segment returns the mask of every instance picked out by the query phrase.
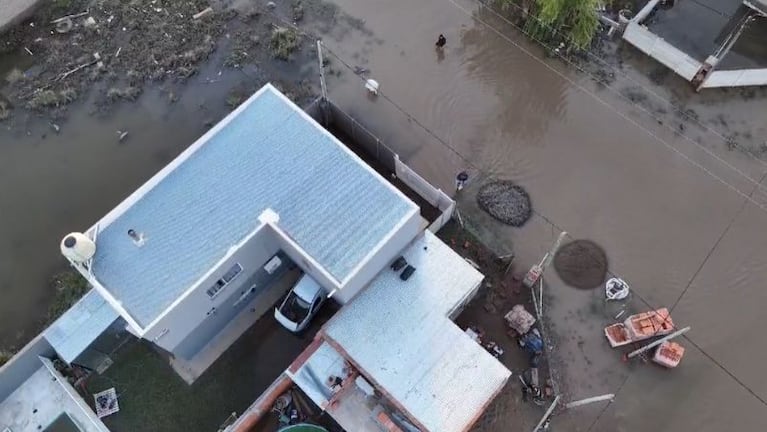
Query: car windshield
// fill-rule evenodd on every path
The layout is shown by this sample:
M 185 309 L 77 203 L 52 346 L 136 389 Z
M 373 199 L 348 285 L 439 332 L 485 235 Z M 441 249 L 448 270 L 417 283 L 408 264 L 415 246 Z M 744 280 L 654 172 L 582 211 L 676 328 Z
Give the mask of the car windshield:
M 281 310 L 281 313 L 292 322 L 299 323 L 308 315 L 310 304 L 305 301 L 296 295 L 295 292 L 291 291 Z

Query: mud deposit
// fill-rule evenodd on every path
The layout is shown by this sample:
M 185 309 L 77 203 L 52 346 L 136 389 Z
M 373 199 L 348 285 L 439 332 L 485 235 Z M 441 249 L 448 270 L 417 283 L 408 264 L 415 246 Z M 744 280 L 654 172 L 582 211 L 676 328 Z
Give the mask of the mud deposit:
M 217 49 L 225 48 L 223 67 L 237 69 L 274 60 L 288 63 L 299 51 L 304 41 L 293 25 L 307 17 L 313 17 L 318 5 L 305 9 L 300 1 L 281 5 L 281 10 L 255 1 L 241 5 L 203 0 L 176 1 L 166 0 L 101 1 L 73 0 L 66 2 L 55 2 L 5 36 L 6 42 L 0 50 L 10 57 L 0 69 L 5 82 L 4 96 L 0 96 L 0 119 L 9 117 L 25 109 L 58 120 L 65 116 L 68 106 L 79 99 L 92 95 L 97 111 L 104 111 L 116 101 L 135 101 L 149 84 L 161 85 L 170 103 L 176 100 L 179 86 L 198 73 L 201 67 Z
M 594 242 L 589 240 L 576 240 L 562 246 L 556 253 L 553 261 L 553 265 L 562 281 L 575 288 L 585 290 L 597 288 L 605 281 L 608 267 L 606 254 L 604 250 Z
M 529 195 L 522 187 L 511 181 L 505 180 L 489 182 L 482 186 L 477 194 L 477 201 L 479 206 L 485 211 L 498 220 L 506 224 L 516 227 L 521 227 L 530 217 L 532 213 L 532 209 Z

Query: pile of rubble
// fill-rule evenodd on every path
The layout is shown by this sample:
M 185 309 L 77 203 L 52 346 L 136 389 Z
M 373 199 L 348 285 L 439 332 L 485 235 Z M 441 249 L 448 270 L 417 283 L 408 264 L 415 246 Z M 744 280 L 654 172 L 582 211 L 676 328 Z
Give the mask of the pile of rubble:
M 509 180 L 498 180 L 486 183 L 480 189 L 477 195 L 477 200 L 479 207 L 495 218 L 504 223 L 516 227 L 520 227 L 531 217 L 532 211 L 530 198 L 527 192 L 520 186 Z

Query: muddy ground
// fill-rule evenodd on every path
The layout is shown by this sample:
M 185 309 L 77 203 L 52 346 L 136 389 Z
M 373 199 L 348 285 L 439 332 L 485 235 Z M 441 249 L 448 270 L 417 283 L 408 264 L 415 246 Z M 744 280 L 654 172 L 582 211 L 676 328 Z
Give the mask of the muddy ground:
M 48 119 L 55 131 L 66 117 L 71 104 L 88 99 L 92 114 L 106 114 L 115 103 L 135 101 L 147 88 L 159 88 L 169 104 L 177 100 L 182 87 L 212 58 L 221 59 L 220 69 L 240 70 L 255 82 L 276 81 L 291 98 L 300 101 L 308 98 L 315 92 L 309 82 L 281 82 L 283 77 L 274 70 L 304 64 L 315 57 L 313 46 L 296 26 L 305 20 L 332 22 L 338 12 L 334 7 L 316 2 L 278 2 L 242 1 L 238 2 L 197 0 L 182 1 L 160 0 L 66 0 L 52 3 L 2 37 L 0 70 L 4 84 L 0 89 L 0 117 L 9 128 L 17 127 L 31 116 Z M 234 90 L 226 102 L 231 108 L 237 106 L 249 92 Z M 214 75 L 206 81 L 213 83 L 218 79 Z
M 554 397 L 555 385 L 550 376 L 547 358 L 539 364 L 539 380 L 547 395 L 539 405 L 523 398 L 520 374 L 529 377 L 529 358 L 518 345 L 516 333 L 507 326 L 503 317 L 514 305 L 523 304 L 528 311 L 533 312 L 531 292 L 522 285 L 521 280 L 527 269 L 521 269 L 511 263 L 509 257 L 500 258 L 469 231 L 465 229 L 454 219 L 438 232 L 438 236 L 462 256 L 474 263 L 485 276 L 483 283 L 477 295 L 456 319 L 456 324 L 463 329 L 473 326 L 484 332 L 485 341 L 492 341 L 500 345 L 504 352 L 498 359 L 512 372 L 512 376 L 500 395 L 493 401 L 474 426 L 473 432 L 507 431 L 510 424 L 523 430 L 532 429 Z

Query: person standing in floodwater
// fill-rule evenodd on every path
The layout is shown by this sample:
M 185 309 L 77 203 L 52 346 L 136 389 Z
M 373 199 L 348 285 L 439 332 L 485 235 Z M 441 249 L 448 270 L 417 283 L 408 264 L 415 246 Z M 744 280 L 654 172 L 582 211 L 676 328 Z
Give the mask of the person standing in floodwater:
M 446 44 L 446 39 L 444 35 L 442 34 L 440 34 L 435 45 L 439 48 L 443 48 Z

